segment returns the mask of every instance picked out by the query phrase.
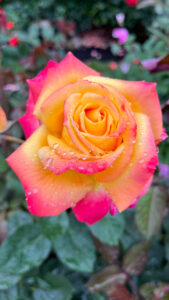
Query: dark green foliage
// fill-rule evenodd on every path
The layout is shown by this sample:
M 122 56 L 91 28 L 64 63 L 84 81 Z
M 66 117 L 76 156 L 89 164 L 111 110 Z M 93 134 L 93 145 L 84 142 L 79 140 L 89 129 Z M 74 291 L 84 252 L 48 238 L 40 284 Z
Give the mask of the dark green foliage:
M 95 259 L 95 249 L 90 235 L 89 232 L 84 224 L 81 224 L 73 218 L 71 218 L 70 221 L 69 226 L 69 230 L 59 237 L 56 237 L 53 241 L 54 248 L 56 253 L 61 261 L 71 269 L 76 270 L 74 271 L 88 272 L 92 272 L 93 270 L 93 266 Z
M 3 244 L 0 249 L 0 272 L 1 276 L 0 285 L 0 289 L 6 289 L 11 286 L 12 286 L 20 279 L 22 275 L 31 269 L 38 266 L 46 259 L 49 254 L 51 247 L 51 245 L 48 239 L 44 237 L 41 233 L 41 227 L 37 224 L 28 224 L 20 227 L 12 234 L 7 238 Z
M 33 300 L 47 300 L 45 299 L 54 300 L 54 299 L 61 300 L 68 300 L 72 299 L 72 295 L 74 291 L 73 287 L 72 286 L 68 280 L 64 277 L 60 275 L 48 274 L 47 274 L 44 279 L 39 279 L 38 282 L 38 286 L 33 293 Z
M 140 20 L 144 23 L 145 27 L 151 24 L 152 19 L 154 14 L 150 7 L 140 11 L 136 11 L 133 15 L 133 10 L 127 6 L 123 0 L 113 0 L 107 1 L 97 0 L 93 0 L 92 6 L 90 0 L 83 1 L 73 0 L 69 1 L 65 0 L 57 0 L 57 4 L 55 0 L 47 0 L 49 1 L 41 0 L 36 1 L 30 0 L 29 2 L 25 0 L 25 1 L 18 0 L 14 2 L 9 1 L 5 1 L 4 7 L 7 11 L 9 16 L 16 22 L 18 22 L 18 27 L 23 28 L 29 26 L 29 19 L 33 22 L 39 20 L 40 18 L 45 19 L 49 19 L 54 21 L 59 18 L 60 19 L 64 19 L 76 22 L 77 26 L 80 31 L 91 29 L 91 27 L 95 26 L 99 27 L 104 26 L 114 26 L 118 23 L 116 23 L 115 15 L 120 12 L 126 13 L 127 22 L 131 30 L 135 31 L 136 25 L 139 29 Z
M 104 243 L 111 245 L 118 245 L 120 239 L 123 233 L 125 225 L 125 222 L 123 216 L 120 214 L 118 214 L 113 217 L 113 218 L 109 215 L 108 215 L 100 221 L 91 226 L 89 226 L 89 229 L 92 233 L 95 236 L 101 241 Z M 112 228 L 114 229 L 112 233 Z
M 45 236 L 50 239 L 54 239 L 58 238 L 64 234 L 67 230 L 69 225 L 69 219 L 66 213 L 64 211 L 61 215 L 52 217 L 43 217 L 39 218 L 39 221 L 42 227 L 42 231 Z
M 155 187 L 150 189 L 146 195 L 142 197 L 137 206 L 136 218 L 136 222 L 138 229 L 143 236 L 147 239 L 149 239 L 157 232 L 161 225 L 165 214 L 165 211 L 167 207 L 167 203 L 168 195 L 164 189 L 159 187 Z

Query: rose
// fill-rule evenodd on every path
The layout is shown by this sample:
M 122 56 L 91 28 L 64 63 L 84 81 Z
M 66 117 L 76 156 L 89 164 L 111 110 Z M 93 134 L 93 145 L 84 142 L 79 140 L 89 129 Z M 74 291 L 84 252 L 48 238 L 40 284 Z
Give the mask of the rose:
M 162 118 L 159 100 L 154 83 L 140 82 L 132 82 L 113 79 L 103 77 L 99 74 L 85 65 L 69 53 L 64 60 L 57 64 L 53 60 L 49 62 L 46 68 L 33 79 L 27 81 L 30 88 L 26 114 L 19 120 L 28 139 L 6 160 L 19 177 L 25 189 L 28 208 L 30 212 L 39 216 L 50 216 L 59 214 L 68 208 L 72 207 L 78 219 L 91 224 L 99 220 L 109 212 L 113 215 L 118 211 L 122 211 L 135 203 L 137 198 L 146 192 L 151 183 L 153 174 L 158 163 L 156 144 L 162 140 Z
M 14 22 L 10 21 L 8 21 L 7 24 L 7 26 L 6 26 L 8 30 L 10 30 L 14 28 Z
M 18 46 L 19 42 L 19 40 L 17 36 L 13 36 L 15 37 L 11 37 L 9 41 L 9 45 L 12 47 L 14 47 Z
M 126 3 L 130 6 L 136 6 L 138 4 L 139 0 L 125 0 Z
M 113 37 L 118 39 L 119 46 L 120 45 L 124 44 L 128 39 L 129 35 L 129 34 L 128 30 L 125 28 L 114 28 L 112 32 L 112 35 Z

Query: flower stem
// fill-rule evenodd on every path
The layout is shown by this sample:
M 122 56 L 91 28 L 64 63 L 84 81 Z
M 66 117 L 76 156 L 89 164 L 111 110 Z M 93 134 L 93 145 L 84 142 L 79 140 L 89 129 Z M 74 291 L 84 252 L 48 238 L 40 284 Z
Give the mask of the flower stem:
M 0 139 L 3 139 L 10 142 L 14 142 L 20 144 L 21 144 L 25 141 L 19 138 L 7 135 L 0 135 Z

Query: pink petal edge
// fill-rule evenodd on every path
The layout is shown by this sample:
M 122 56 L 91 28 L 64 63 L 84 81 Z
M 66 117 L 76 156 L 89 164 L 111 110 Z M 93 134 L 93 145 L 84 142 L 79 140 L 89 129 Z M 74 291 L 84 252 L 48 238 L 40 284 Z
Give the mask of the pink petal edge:
M 52 68 L 56 68 L 57 65 L 58 64 L 51 60 L 50 60 L 47 65 L 35 78 L 27 80 L 30 90 L 29 91 L 29 97 L 27 103 L 26 109 L 26 113 L 21 117 L 18 120 L 22 127 L 23 128 L 26 139 L 40 126 L 40 122 L 33 114 L 34 107 L 37 100 L 42 89 L 48 70 Z
M 81 222 L 85 222 L 89 225 L 91 225 L 97 222 L 107 215 L 107 214 L 111 208 L 112 201 L 107 194 L 101 191 L 94 191 L 87 193 L 87 194 L 83 199 L 79 201 L 75 207 L 74 206 L 73 210 L 77 219 Z

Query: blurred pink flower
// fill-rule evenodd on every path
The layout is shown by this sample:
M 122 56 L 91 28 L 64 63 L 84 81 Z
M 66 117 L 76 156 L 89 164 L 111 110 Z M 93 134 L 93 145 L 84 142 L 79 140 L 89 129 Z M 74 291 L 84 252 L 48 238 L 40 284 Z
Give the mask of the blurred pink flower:
M 161 57 L 160 57 L 148 59 L 141 61 L 141 66 L 142 64 L 143 68 L 148 69 L 151 73 L 158 72 L 166 70 L 169 70 L 169 54 L 166 55 Z
M 133 61 L 134 64 L 139 64 L 140 62 L 140 60 L 138 58 L 134 58 Z
M 118 39 L 118 43 L 121 45 L 125 43 L 127 41 L 129 34 L 128 30 L 125 28 L 116 28 L 112 31 L 112 35 L 113 37 Z
M 21 87 L 17 84 L 8 84 L 6 85 L 5 85 L 3 89 L 6 90 L 14 91 L 18 91 L 20 88 Z
M 18 37 L 16 36 L 12 37 L 11 37 L 9 41 L 9 45 L 12 47 L 16 47 L 19 43 Z
M 118 65 L 116 62 L 112 62 L 109 64 L 109 68 L 113 70 L 117 69 Z
M 8 21 L 7 24 L 7 26 L 6 26 L 8 30 L 10 30 L 14 28 L 14 22 L 10 21 Z
M 91 56 L 99 60 L 99 58 L 100 60 L 102 56 L 101 53 L 100 54 L 97 50 L 93 49 L 90 53 Z
M 130 6 L 136 6 L 138 4 L 139 0 L 125 0 L 126 3 Z
M 159 167 L 159 176 L 166 178 L 168 178 L 169 176 L 169 166 L 165 164 L 160 164 Z
M 92 50 L 90 54 L 92 57 L 97 57 L 98 53 L 97 50 Z
M 124 72 L 124 74 L 128 73 L 129 69 L 130 71 L 130 64 L 127 62 L 123 62 L 120 64 L 120 68 L 123 74 Z
M 124 22 L 125 18 L 125 17 L 124 13 L 119 13 L 117 14 L 116 15 L 116 19 L 119 26 L 122 26 Z

